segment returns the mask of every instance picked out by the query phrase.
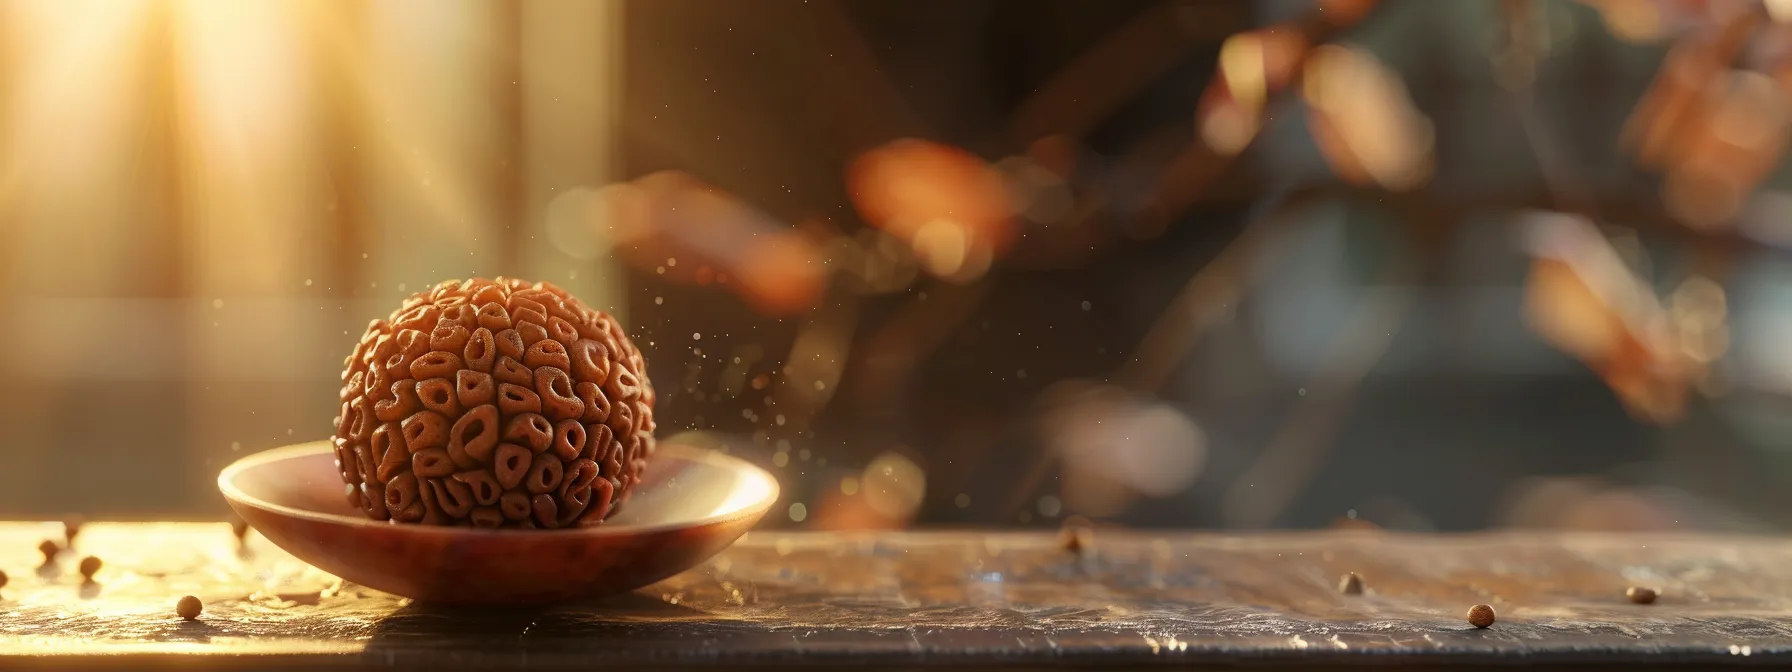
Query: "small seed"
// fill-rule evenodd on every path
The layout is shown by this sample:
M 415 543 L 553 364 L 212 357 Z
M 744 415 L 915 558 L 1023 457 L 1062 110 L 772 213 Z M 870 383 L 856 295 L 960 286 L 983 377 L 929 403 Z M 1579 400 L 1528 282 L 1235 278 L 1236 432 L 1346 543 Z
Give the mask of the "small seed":
M 9 579 L 4 571 L 0 571 L 0 588 L 4 588 L 8 584 Z
M 80 573 L 90 582 L 100 569 L 102 565 L 101 560 L 95 556 L 87 556 L 80 561 L 79 568 Z
M 1632 586 L 1627 589 L 1626 594 L 1627 598 L 1632 602 L 1638 604 L 1651 604 L 1655 602 L 1658 596 L 1658 592 L 1651 588 L 1639 586 Z
M 1361 595 L 1363 592 L 1363 583 L 1359 576 L 1353 572 L 1344 575 L 1339 582 L 1339 588 L 1340 592 L 1346 595 Z
M 69 517 L 63 521 L 65 541 L 68 545 L 72 547 L 74 540 L 81 530 L 83 522 L 81 518 L 77 517 Z
M 1486 628 L 1492 625 L 1495 621 L 1495 612 L 1491 606 L 1483 604 L 1478 604 L 1470 608 L 1467 614 L 1467 619 L 1469 623 L 1477 628 Z
M 1078 553 L 1093 547 L 1093 526 L 1089 520 L 1081 516 L 1074 516 L 1067 517 L 1060 528 L 1059 543 L 1062 549 L 1069 552 Z
M 203 610 L 203 604 L 197 597 L 190 595 L 181 597 L 176 606 L 176 613 L 183 619 L 191 621 L 196 620 Z
M 56 557 L 61 552 L 62 547 L 53 540 L 45 540 L 38 545 L 38 550 L 44 555 L 44 564 L 47 565 L 53 563 Z

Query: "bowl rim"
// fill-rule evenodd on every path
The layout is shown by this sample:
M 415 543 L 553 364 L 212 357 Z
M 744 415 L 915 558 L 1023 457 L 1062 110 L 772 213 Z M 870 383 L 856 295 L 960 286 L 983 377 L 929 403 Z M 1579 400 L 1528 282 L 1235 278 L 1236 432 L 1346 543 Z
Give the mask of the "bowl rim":
M 747 474 L 761 479 L 769 485 L 764 496 L 733 511 L 694 519 L 640 525 L 616 525 L 604 524 L 582 528 L 546 530 L 482 529 L 397 523 L 309 510 L 273 503 L 247 493 L 234 482 L 237 475 L 276 462 L 317 454 L 331 454 L 333 450 L 328 440 L 318 440 L 273 448 L 242 457 L 223 469 L 217 479 L 217 486 L 227 501 L 282 516 L 342 526 L 403 530 L 407 533 L 446 535 L 480 534 L 484 535 L 565 536 L 603 537 L 636 535 L 698 528 L 761 517 L 773 507 L 781 495 L 781 484 L 768 471 L 743 459 L 711 450 L 677 443 L 660 443 L 655 450 L 655 459 L 671 457 Z

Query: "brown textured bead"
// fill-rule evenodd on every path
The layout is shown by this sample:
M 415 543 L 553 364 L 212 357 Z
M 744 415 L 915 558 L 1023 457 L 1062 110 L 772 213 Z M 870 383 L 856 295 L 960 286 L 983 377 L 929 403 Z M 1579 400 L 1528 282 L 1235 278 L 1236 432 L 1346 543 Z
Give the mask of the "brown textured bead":
M 1477 628 L 1486 628 L 1491 626 L 1495 621 L 1495 612 L 1491 606 L 1484 604 L 1477 604 L 1470 608 L 1467 614 L 1467 619 L 1471 625 Z
M 1658 592 L 1651 588 L 1640 586 L 1632 586 L 1627 588 L 1626 593 L 1627 599 L 1636 604 L 1651 604 L 1655 602 L 1658 596 Z
M 641 356 L 611 315 L 589 308 L 557 286 L 502 278 L 444 282 L 410 297 L 387 319 L 371 321 L 345 358 L 333 444 L 348 500 L 371 518 L 406 523 L 540 529 L 587 526 L 601 523 L 628 494 L 652 450 L 652 391 Z
M 79 571 L 86 581 L 92 582 L 104 563 L 96 556 L 86 556 L 80 562 L 78 568 Z
M 203 610 L 203 604 L 196 596 L 188 595 L 180 598 L 177 603 L 176 608 L 176 613 L 180 618 L 190 621 L 195 620 L 199 617 Z

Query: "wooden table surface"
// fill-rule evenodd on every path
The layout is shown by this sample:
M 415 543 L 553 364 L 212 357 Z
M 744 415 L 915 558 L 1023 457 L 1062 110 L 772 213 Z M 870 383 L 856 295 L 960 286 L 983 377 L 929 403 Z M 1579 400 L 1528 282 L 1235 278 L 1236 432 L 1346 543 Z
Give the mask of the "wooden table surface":
M 0 592 L 0 668 L 226 669 L 335 668 L 533 669 L 724 665 L 894 667 L 977 664 L 1015 668 L 1063 666 L 1444 666 L 1462 664 L 1792 664 L 1792 542 L 1752 537 L 1491 534 L 1463 536 L 1346 532 L 1235 535 L 1099 531 L 1087 552 L 1068 552 L 1049 534 L 960 532 L 874 534 L 754 533 L 705 565 L 621 599 L 535 610 L 454 610 L 434 608 L 351 585 L 303 564 L 255 537 L 241 550 L 225 524 L 89 524 L 53 575 L 39 570 L 38 542 L 61 537 L 60 524 L 0 523 L 0 565 L 12 578 Z M 200 622 L 182 622 L 172 608 L 182 594 L 200 595 L 208 606 Z M 1494 605 L 1500 620 L 1487 631 L 1470 627 L 1463 614 L 1475 602 Z M 85 554 L 103 558 L 97 585 L 83 586 L 73 569 Z M 1663 597 L 1654 605 L 1630 604 L 1623 593 L 1632 584 L 1657 586 Z M 1361 574 L 1368 590 L 1361 596 L 1340 595 L 1335 583 L 1348 570 Z

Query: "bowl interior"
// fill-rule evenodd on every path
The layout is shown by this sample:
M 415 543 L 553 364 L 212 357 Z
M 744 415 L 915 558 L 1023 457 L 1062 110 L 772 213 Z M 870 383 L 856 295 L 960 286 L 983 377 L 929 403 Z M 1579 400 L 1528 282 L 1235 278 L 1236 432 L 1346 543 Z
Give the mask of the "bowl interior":
M 486 534 L 536 534 L 627 535 L 663 529 L 696 526 L 761 514 L 778 498 L 778 485 L 768 473 L 742 460 L 692 446 L 662 442 L 644 471 L 643 481 L 633 491 L 629 500 L 607 521 L 599 527 L 560 531 L 479 531 Z M 328 443 L 319 441 L 269 450 L 240 460 L 221 473 L 218 485 L 228 499 L 272 513 L 343 525 L 393 527 L 390 523 L 370 520 L 349 504 Z M 403 526 L 414 530 L 456 529 Z

